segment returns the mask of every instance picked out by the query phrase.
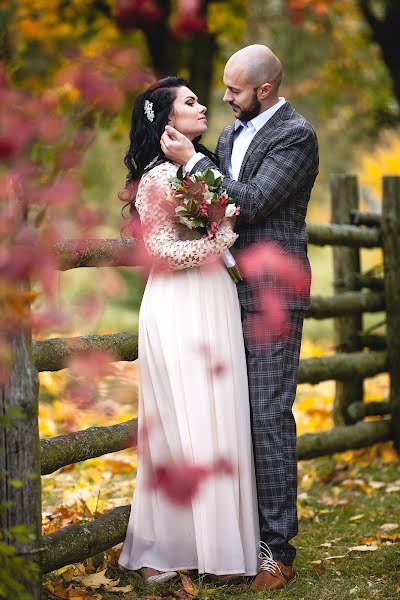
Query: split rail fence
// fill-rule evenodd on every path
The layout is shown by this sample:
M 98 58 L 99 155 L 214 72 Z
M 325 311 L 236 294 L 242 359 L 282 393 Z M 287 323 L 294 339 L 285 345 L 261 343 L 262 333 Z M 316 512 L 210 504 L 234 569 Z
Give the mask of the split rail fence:
M 334 318 L 336 355 L 300 360 L 298 383 L 315 383 L 335 379 L 337 383 L 333 414 L 335 427 L 323 433 L 302 435 L 298 439 L 298 453 L 301 460 L 367 446 L 392 439 L 395 447 L 400 452 L 400 177 L 383 177 L 382 215 L 358 211 L 358 182 L 354 175 L 338 175 L 331 179 L 332 225 L 308 225 L 309 244 L 333 246 L 335 294 L 331 297 L 313 296 L 307 318 L 319 319 Z M 131 506 L 119 507 L 87 524 L 71 525 L 42 538 L 40 534 L 41 499 L 39 476 L 49 474 L 64 466 L 128 448 L 136 443 L 137 419 L 108 427 L 93 427 L 83 431 L 39 440 L 37 421 L 37 371 L 55 371 L 65 368 L 66 361 L 74 354 L 91 349 L 109 350 L 119 361 L 137 360 L 138 342 L 136 333 L 122 333 L 30 342 L 26 333 L 18 333 L 13 340 L 13 369 L 10 384 L 2 389 L 2 414 L 7 426 L 0 431 L 0 471 L 5 474 L 0 480 L 2 496 L 10 501 L 0 515 L 0 529 L 7 530 L 14 525 L 29 524 L 34 532 L 33 538 L 18 545 L 18 551 L 38 565 L 40 572 L 48 572 L 68 564 L 81 561 L 121 542 L 124 538 Z M 134 241 L 122 240 L 87 240 L 84 245 L 71 241 L 60 243 L 57 248 L 60 270 L 82 267 L 111 265 L 124 266 L 133 262 L 120 259 L 128 251 L 134 252 Z M 381 402 L 363 402 L 363 380 L 384 372 L 390 373 L 390 397 Z M 383 248 L 383 277 L 360 272 L 360 252 L 361 248 Z M 386 316 L 386 334 L 378 336 L 363 331 L 362 314 L 384 312 Z M 34 599 L 40 597 L 39 586 L 32 582 L 30 589 Z M 23 411 L 24 418 L 14 416 L 16 410 Z M 22 485 L 15 488 L 14 480 L 22 480 Z M 369 416 L 380 417 L 373 420 L 363 420 Z

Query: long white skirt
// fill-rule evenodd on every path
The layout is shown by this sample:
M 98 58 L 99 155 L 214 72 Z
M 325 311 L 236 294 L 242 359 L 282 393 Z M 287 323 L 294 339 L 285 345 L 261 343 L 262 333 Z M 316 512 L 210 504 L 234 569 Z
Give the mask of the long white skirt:
M 139 315 L 139 361 L 140 367 L 138 472 L 128 529 L 119 562 L 127 569 L 136 570 L 144 566 L 161 570 L 198 569 L 199 573 L 256 575 L 258 565 L 257 553 L 259 534 L 256 488 L 251 436 L 249 400 L 245 354 L 239 303 L 235 286 L 224 266 L 203 267 L 165 273 L 151 273 L 146 287 Z M 234 473 L 208 477 L 200 484 L 198 492 L 186 506 L 173 503 L 161 489 L 151 489 L 152 472 L 158 465 L 182 460 L 208 467 L 221 457 L 229 459 Z

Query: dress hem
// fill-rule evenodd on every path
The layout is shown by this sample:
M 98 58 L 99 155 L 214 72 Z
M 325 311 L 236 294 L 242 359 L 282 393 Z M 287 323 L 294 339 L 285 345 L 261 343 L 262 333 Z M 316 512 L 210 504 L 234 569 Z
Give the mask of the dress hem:
M 128 567 L 123 562 L 119 562 L 118 564 L 130 571 L 137 571 L 143 568 L 151 568 L 159 571 L 163 573 L 173 571 L 198 570 L 198 574 L 206 574 L 204 573 L 215 575 L 239 575 L 244 577 L 248 577 L 257 575 L 258 571 L 256 571 L 249 573 L 243 573 L 243 571 L 231 571 L 227 570 L 223 571 L 214 571 L 210 570 L 206 571 L 200 571 L 197 565 L 193 566 L 183 566 L 167 568 L 161 568 L 157 566 L 146 564 L 142 564 L 138 563 L 134 568 Z

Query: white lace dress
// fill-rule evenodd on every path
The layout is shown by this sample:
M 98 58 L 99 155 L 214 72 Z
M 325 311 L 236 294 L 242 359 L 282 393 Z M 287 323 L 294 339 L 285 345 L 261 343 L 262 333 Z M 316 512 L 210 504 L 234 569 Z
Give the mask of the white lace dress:
M 141 305 L 139 320 L 139 451 L 136 487 L 128 528 L 119 563 L 132 571 L 145 566 L 161 570 L 198 569 L 199 573 L 255 575 L 258 567 L 257 552 L 259 533 L 255 479 L 252 449 L 246 364 L 239 303 L 235 286 L 221 260 L 212 267 L 205 265 L 211 255 L 219 256 L 234 243 L 237 236 L 228 226 L 221 227 L 214 240 L 179 241 L 177 228 L 158 201 L 169 188 L 168 179 L 176 174 L 177 166 L 165 162 L 143 176 L 138 189 L 136 204 L 144 229 L 144 240 L 149 254 L 169 265 L 168 272 L 151 271 Z M 187 506 L 172 503 L 161 490 L 149 488 L 153 469 L 159 465 L 184 459 L 197 465 L 209 466 L 221 457 L 228 458 L 234 467 L 234 474 L 210 477 L 200 484 L 199 492 Z

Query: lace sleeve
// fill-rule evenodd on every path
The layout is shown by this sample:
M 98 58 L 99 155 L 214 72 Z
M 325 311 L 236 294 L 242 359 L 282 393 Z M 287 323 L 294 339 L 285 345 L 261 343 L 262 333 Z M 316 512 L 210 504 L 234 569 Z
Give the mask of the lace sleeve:
M 170 163 L 162 163 L 143 176 L 140 183 L 136 199 L 136 205 L 143 228 L 143 239 L 147 250 L 151 257 L 165 265 L 170 269 L 175 270 L 197 267 L 208 262 L 213 258 L 222 255 L 225 250 L 232 246 L 238 237 L 230 227 L 222 225 L 213 240 L 209 240 L 205 238 L 185 241 L 179 240 L 178 230 L 172 218 L 162 205 L 162 201 L 169 192 L 169 178 L 176 174 L 177 167 Z

